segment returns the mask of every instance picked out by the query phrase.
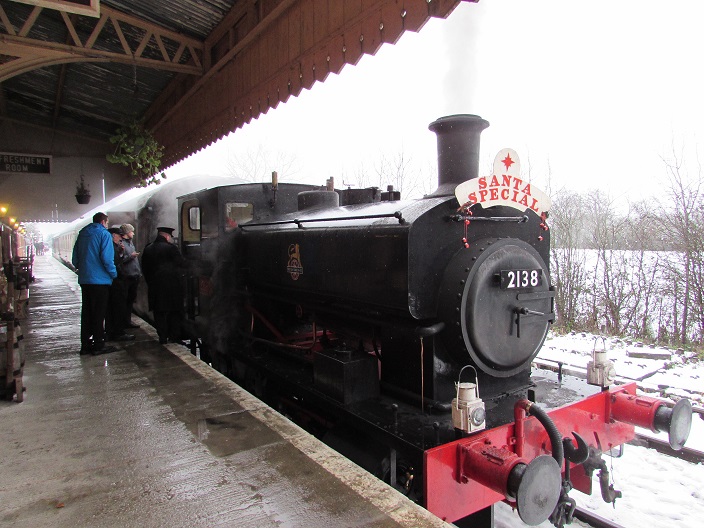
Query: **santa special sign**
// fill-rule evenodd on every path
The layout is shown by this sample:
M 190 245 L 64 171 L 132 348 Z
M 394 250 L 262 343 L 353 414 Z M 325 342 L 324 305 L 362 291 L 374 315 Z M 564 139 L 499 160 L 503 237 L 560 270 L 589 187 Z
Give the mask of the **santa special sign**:
M 512 149 L 507 148 L 500 151 L 495 158 L 492 176 L 484 176 L 464 182 L 456 187 L 455 194 L 460 204 L 467 207 L 479 203 L 485 208 L 496 206 L 509 206 L 522 212 L 529 208 L 539 215 L 549 212 L 551 204 L 550 198 L 542 191 L 532 184 L 523 180 L 520 176 L 520 163 L 517 153 Z

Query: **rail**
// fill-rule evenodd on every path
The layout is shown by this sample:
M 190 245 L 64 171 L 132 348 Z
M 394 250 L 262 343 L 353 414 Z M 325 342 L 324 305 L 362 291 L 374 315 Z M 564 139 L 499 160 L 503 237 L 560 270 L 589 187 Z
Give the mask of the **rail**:
M 681 450 L 677 451 L 671 448 L 668 442 L 664 440 L 637 433 L 634 439 L 629 444 L 653 449 L 660 453 L 679 459 L 695 464 L 704 463 L 704 452 L 684 446 Z
M 582 508 L 577 506 L 574 512 L 574 518 L 588 524 L 594 528 L 624 528 L 623 526 Z

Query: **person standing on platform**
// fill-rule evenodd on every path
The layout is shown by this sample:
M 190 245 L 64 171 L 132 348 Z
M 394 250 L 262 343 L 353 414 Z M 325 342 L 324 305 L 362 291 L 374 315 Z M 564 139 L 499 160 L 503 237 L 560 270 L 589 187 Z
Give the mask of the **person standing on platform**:
M 139 328 L 139 325 L 133 323 L 131 317 L 133 306 L 137 296 L 137 291 L 141 274 L 140 264 L 138 258 L 140 253 L 137 252 L 133 241 L 135 228 L 130 224 L 126 223 L 121 225 L 122 233 L 122 242 L 125 249 L 125 258 L 122 264 L 122 270 L 127 286 L 127 291 L 125 321 L 125 328 Z
M 115 226 L 108 229 L 108 232 L 112 235 L 112 239 L 114 254 L 114 262 L 117 272 L 117 278 L 113 280 L 109 293 L 108 305 L 105 323 L 105 328 L 108 341 L 130 341 L 135 339 L 134 335 L 125 334 L 125 315 L 128 284 L 123 269 L 123 265 L 127 256 L 123 243 L 122 235 L 123 233 L 120 227 Z
M 82 295 L 81 324 L 81 355 L 91 354 L 96 355 L 115 351 L 115 347 L 105 345 L 103 326 L 107 308 L 110 285 L 117 274 L 114 262 L 114 252 L 111 236 L 107 231 L 108 217 L 105 213 L 99 212 L 94 215 L 91 223 L 80 230 L 73 248 L 72 257 L 72 263 L 78 272 L 78 282 L 81 287 Z
M 149 309 L 153 311 L 157 333 L 161 344 L 172 342 L 181 342 L 182 323 L 184 316 L 184 298 L 182 280 L 182 276 L 186 266 L 186 262 L 176 245 L 172 243 L 173 228 L 165 227 L 157 227 L 157 238 L 144 248 L 142 258 L 142 268 L 148 288 Z

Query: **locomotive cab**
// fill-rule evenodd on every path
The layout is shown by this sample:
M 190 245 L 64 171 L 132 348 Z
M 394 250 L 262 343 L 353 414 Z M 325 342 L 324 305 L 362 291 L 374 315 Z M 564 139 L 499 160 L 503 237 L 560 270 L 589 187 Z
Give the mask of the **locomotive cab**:
M 206 189 L 178 197 L 179 246 L 183 255 L 189 263 L 186 280 L 187 285 L 185 331 L 191 338 L 191 343 L 199 345 L 202 358 L 208 362 L 217 361 L 225 371 L 223 358 L 229 351 L 219 348 L 222 354 L 212 355 L 213 344 L 233 337 L 227 329 L 221 332 L 214 323 L 213 314 L 228 319 L 228 306 L 234 295 L 235 281 L 229 280 L 230 272 L 234 273 L 236 257 L 230 249 L 239 227 L 253 221 L 264 221 L 268 218 L 296 210 L 298 193 L 317 189 L 313 186 L 298 184 L 281 184 L 273 180 L 271 184 L 247 184 L 223 186 Z M 223 277 L 220 284 L 222 290 L 216 292 L 213 280 L 218 275 Z

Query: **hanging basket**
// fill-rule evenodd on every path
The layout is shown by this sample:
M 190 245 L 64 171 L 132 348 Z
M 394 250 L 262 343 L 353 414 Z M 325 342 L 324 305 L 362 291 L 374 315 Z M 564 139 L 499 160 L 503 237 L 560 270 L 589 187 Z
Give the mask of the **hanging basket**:
M 89 203 L 91 196 L 88 184 L 85 183 L 85 179 L 81 169 L 81 173 L 79 181 L 77 182 L 76 191 L 75 197 L 78 203 L 83 205 Z
M 166 176 L 165 172 L 158 173 L 164 148 L 143 125 L 140 121 L 135 120 L 119 128 L 109 141 L 116 146 L 113 154 L 107 154 L 106 158 L 108 162 L 122 165 L 128 167 L 131 175 L 138 187 L 145 187 L 151 184 L 159 184 Z
M 76 194 L 75 197 L 78 203 L 79 204 L 84 205 L 89 203 L 91 198 L 91 194 Z

